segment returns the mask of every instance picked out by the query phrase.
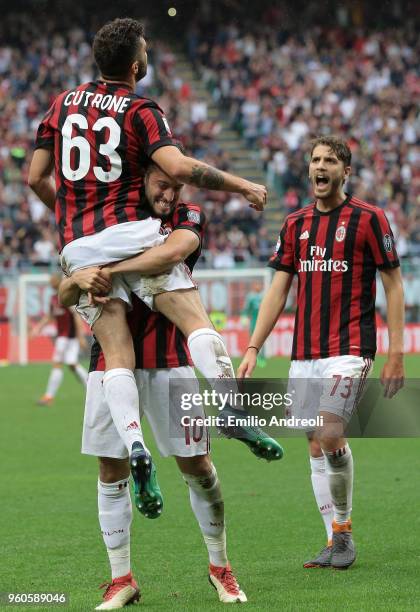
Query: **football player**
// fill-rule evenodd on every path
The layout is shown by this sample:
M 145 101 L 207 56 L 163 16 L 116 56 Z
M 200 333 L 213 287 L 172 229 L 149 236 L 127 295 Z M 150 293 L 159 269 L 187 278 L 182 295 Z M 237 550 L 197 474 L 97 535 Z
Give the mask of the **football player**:
M 261 304 L 255 330 L 238 372 L 239 377 L 249 377 L 254 370 L 258 353 L 284 308 L 293 276 L 298 276 L 297 305 L 288 389 L 297 392 L 290 415 L 322 415 L 325 425 L 315 432 L 308 432 L 312 484 L 315 496 L 327 533 L 327 544 L 318 555 L 303 565 L 308 568 L 331 567 L 344 570 L 354 562 L 356 554 L 352 536 L 351 516 L 353 487 L 353 459 L 350 447 L 345 437 L 345 426 L 349 421 L 360 397 L 376 351 L 375 298 L 375 278 L 378 270 L 386 293 L 389 342 L 388 357 L 381 374 L 386 396 L 391 397 L 402 387 L 404 379 L 403 354 L 404 302 L 402 280 L 391 228 L 382 209 L 344 192 L 344 184 L 351 171 L 351 152 L 346 142 L 336 137 L 319 137 L 312 145 L 309 168 L 309 178 L 314 194 L 314 200 L 310 205 L 287 216 L 274 254 L 268 263 L 275 271 L 272 284 Z

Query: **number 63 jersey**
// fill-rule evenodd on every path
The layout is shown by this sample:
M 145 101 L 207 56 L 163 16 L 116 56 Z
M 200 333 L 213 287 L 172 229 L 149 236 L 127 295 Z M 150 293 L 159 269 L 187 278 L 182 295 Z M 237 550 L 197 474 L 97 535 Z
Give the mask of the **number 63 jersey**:
M 142 201 L 142 192 L 144 167 L 153 152 L 162 146 L 176 145 L 163 112 L 155 102 L 132 93 L 125 83 L 108 83 L 97 81 L 81 85 L 58 96 L 40 124 L 36 138 L 35 148 L 48 149 L 54 152 L 56 191 L 55 213 L 61 249 L 70 242 L 83 236 L 95 234 L 110 226 L 125 222 L 141 220 L 150 216 L 150 212 Z

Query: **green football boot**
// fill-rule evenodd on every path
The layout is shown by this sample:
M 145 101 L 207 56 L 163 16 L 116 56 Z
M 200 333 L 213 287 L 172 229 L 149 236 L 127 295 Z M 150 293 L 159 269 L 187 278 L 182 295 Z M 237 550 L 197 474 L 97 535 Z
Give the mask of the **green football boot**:
M 272 461 L 279 460 L 283 457 L 284 451 L 282 447 L 277 441 L 270 437 L 260 428 L 252 424 L 248 425 L 243 423 L 243 419 L 252 419 L 246 412 L 229 407 L 222 410 L 218 415 L 219 421 L 218 430 L 220 434 L 228 438 L 233 438 L 242 442 L 248 446 L 253 454 L 255 454 L 258 458 L 267 460 L 268 462 Z
M 157 480 L 156 469 L 151 456 L 144 448 L 140 442 L 135 442 L 132 447 L 132 451 L 130 457 L 130 468 L 134 483 L 134 490 L 135 504 L 138 510 L 146 517 L 152 519 L 157 518 L 161 515 L 163 507 L 163 497 Z

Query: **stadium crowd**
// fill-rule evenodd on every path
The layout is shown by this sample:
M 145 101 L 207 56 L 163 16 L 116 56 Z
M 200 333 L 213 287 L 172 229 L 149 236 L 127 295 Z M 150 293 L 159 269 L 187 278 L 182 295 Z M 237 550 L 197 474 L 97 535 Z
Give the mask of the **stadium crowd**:
M 384 207 L 396 234 L 400 255 L 420 255 L 420 174 L 419 119 L 416 113 L 416 98 L 420 92 L 420 81 L 417 69 L 418 45 L 415 28 L 408 21 L 394 29 L 373 30 L 346 26 L 346 14 L 338 15 L 336 27 L 297 27 L 281 9 L 270 9 L 261 20 L 230 22 L 206 13 L 206 3 L 201 3 L 201 10 L 185 33 L 188 55 L 218 105 L 230 117 L 231 125 L 241 133 L 257 163 L 262 163 L 284 215 L 309 201 L 305 148 L 308 139 L 318 133 L 329 132 L 350 136 L 354 154 L 354 173 L 349 186 L 360 197 Z M 96 76 L 90 45 L 98 23 L 70 15 L 37 16 L 29 12 L 8 12 L 0 22 L 0 256 L 0 266 L 11 270 L 57 263 L 57 255 L 53 217 L 27 188 L 26 180 L 36 127 L 57 93 Z M 166 113 L 173 131 L 190 153 L 222 169 L 231 170 L 230 154 L 217 143 L 222 124 L 209 117 L 207 103 L 197 97 L 190 84 L 179 75 L 172 43 L 155 42 L 149 50 L 149 75 L 139 84 L 138 93 L 156 99 Z M 183 198 L 201 202 L 208 218 L 206 251 L 208 264 L 220 268 L 265 261 L 273 246 L 260 216 L 243 204 L 238 197 L 223 193 L 190 191 L 186 186 Z
M 334 133 L 347 138 L 354 153 L 353 175 L 349 183 L 350 190 L 364 200 L 375 203 L 385 209 L 395 234 L 400 255 L 420 254 L 420 122 L 417 103 L 420 92 L 420 76 L 418 68 L 419 40 L 414 21 L 406 20 L 402 26 L 379 30 L 355 27 L 350 13 L 342 12 L 335 26 L 294 27 L 288 20 L 288 14 L 280 8 L 272 8 L 259 20 L 224 20 L 215 25 L 214 16 L 206 18 L 205 11 L 189 28 L 187 39 L 188 54 L 216 103 L 222 106 L 232 125 L 245 139 L 249 149 L 256 150 L 267 172 L 267 182 L 275 191 L 287 214 L 309 202 L 307 174 L 307 140 L 320 133 Z
M 92 32 L 97 28 L 81 28 L 58 16 L 40 20 L 26 13 L 5 15 L 0 25 L 0 38 L 7 43 L 0 48 L 0 267 L 10 271 L 36 266 L 57 265 L 57 251 L 53 216 L 27 187 L 26 180 L 36 130 L 40 120 L 58 93 L 97 76 L 91 55 Z M 165 111 L 173 132 L 191 154 L 225 170 L 230 168 L 229 156 L 217 143 L 216 137 L 220 129 L 220 123 L 208 119 L 206 103 L 196 98 L 190 84 L 177 77 L 176 58 L 166 43 L 156 42 L 149 50 L 149 67 L 147 77 L 138 85 L 138 94 L 156 99 Z M 261 259 L 266 256 L 267 241 L 264 228 L 249 240 L 246 236 L 260 222 L 256 213 L 228 194 L 220 193 L 198 193 L 185 187 L 184 199 L 199 199 L 211 221 L 208 229 L 206 251 L 213 251 L 216 266 L 234 265 L 235 261 L 247 261 L 252 253 L 258 258 L 262 248 Z M 217 235 L 231 226 L 233 250 Z

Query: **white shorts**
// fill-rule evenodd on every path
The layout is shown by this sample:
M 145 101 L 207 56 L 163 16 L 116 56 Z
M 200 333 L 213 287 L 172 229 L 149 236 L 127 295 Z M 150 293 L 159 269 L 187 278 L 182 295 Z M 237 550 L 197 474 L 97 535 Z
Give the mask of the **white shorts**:
M 177 368 L 165 369 L 136 370 L 135 375 L 139 393 L 141 418 L 145 415 L 150 425 L 159 451 L 162 456 L 171 456 L 190 457 L 207 454 L 210 449 L 209 433 L 207 427 L 184 427 L 181 420 L 186 414 L 179 404 L 170 403 L 169 380 L 178 380 L 185 379 L 185 388 L 187 393 L 199 393 L 199 384 L 192 367 L 186 366 Z M 128 457 L 128 452 L 114 425 L 107 403 L 105 402 L 102 385 L 103 372 L 90 372 L 88 379 L 82 440 L 82 454 L 122 459 Z M 202 407 L 194 407 L 186 413 L 192 417 L 204 418 L 205 414 Z
M 292 361 L 289 372 L 288 393 L 292 394 L 292 404 L 287 410 L 286 416 L 303 419 L 316 419 L 320 411 L 328 412 L 339 416 L 345 423 L 349 422 L 356 407 L 361 398 L 366 380 L 372 369 L 372 359 L 348 355 L 320 359 Z M 301 427 L 312 431 L 314 428 Z
M 168 235 L 160 234 L 161 220 L 150 217 L 144 220 L 121 223 L 109 227 L 96 234 L 82 237 L 71 242 L 64 247 L 60 256 L 60 263 L 64 271 L 68 275 L 81 268 L 103 265 L 131 257 L 146 249 L 163 243 Z
M 54 345 L 54 350 L 52 359 L 53 363 L 63 363 L 67 365 L 75 365 L 78 363 L 79 351 L 80 347 L 78 338 L 71 338 L 60 336 L 56 338 Z
M 75 240 L 66 245 L 61 253 L 60 262 L 64 272 L 68 275 L 79 269 L 88 267 L 108 264 L 135 256 L 145 250 L 161 244 L 165 241 L 169 234 L 159 234 L 161 221 L 150 217 L 144 220 L 122 223 L 109 227 L 94 235 L 85 236 Z M 170 273 L 156 276 L 143 276 L 133 273 L 114 276 L 112 290 L 108 297 L 122 299 L 131 309 L 131 301 L 130 294 L 134 293 L 153 310 L 153 295 L 164 292 L 197 287 L 192 280 L 190 272 L 183 262 L 174 267 Z M 99 305 L 89 306 L 87 294 L 82 293 L 76 310 L 88 324 L 92 327 L 101 314 L 103 307 Z

